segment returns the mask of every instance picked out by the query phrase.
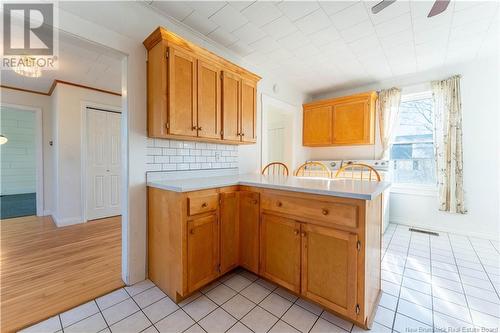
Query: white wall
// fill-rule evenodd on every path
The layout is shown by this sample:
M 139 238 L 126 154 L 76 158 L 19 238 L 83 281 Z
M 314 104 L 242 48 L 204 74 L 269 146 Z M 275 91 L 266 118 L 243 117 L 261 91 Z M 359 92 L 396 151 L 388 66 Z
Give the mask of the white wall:
M 0 111 L 0 134 L 4 135 L 9 141 L 0 147 L 0 172 L 1 178 L 0 191 L 0 195 L 7 195 L 29 193 L 36 193 L 36 148 L 35 144 L 36 128 L 36 114 L 32 111 L 28 111 L 17 109 L 13 109 L 6 107 L 2 107 Z
M 55 150 L 54 163 L 55 168 L 54 195 L 56 199 L 53 214 L 56 224 L 59 226 L 84 222 L 84 208 L 82 204 L 82 178 L 83 174 L 82 165 L 82 145 L 85 138 L 84 125 L 82 121 L 83 115 L 82 107 L 88 103 L 117 108 L 121 108 L 121 97 L 64 84 L 58 84 L 52 96 L 55 124 L 54 149 Z
M 43 141 L 42 146 L 44 159 L 43 160 L 43 171 L 44 169 L 43 181 L 44 185 L 43 206 L 44 215 L 50 215 L 53 208 L 53 198 L 52 191 L 50 186 L 53 182 L 53 149 L 49 144 L 53 137 L 52 134 L 52 104 L 51 97 L 38 94 L 30 93 L 3 88 L 0 88 L 1 98 L 1 103 L 25 106 L 33 108 L 40 108 L 42 111 L 42 133 Z
M 500 167 L 499 155 L 500 145 L 497 134 L 499 130 L 499 63 L 496 57 L 477 59 L 471 63 L 450 67 L 445 67 L 438 70 L 400 78 L 354 89 L 318 95 L 313 99 L 319 99 L 371 90 L 377 90 L 394 86 L 403 87 L 403 94 L 430 89 L 429 83 L 431 80 L 442 79 L 454 74 L 462 74 L 463 139 L 464 159 L 464 176 L 465 198 L 469 214 L 463 215 L 438 212 L 436 193 L 423 192 L 419 194 L 409 193 L 391 193 L 390 219 L 394 222 L 432 229 L 491 238 L 499 238 L 500 226 L 500 215 L 497 207 L 500 199 L 499 189 Z M 374 152 L 374 146 L 361 148 L 337 148 L 309 149 L 309 158 L 328 156 L 339 158 L 349 154 L 349 158 L 367 158 Z

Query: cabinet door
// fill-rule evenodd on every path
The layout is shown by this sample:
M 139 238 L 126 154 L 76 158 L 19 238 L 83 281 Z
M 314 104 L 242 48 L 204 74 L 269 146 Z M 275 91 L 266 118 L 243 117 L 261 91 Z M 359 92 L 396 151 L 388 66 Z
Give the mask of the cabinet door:
M 356 298 L 357 276 L 356 272 L 357 258 L 357 235 L 352 233 L 337 230 L 308 224 L 302 224 L 302 281 L 301 294 L 339 313 L 352 318 L 356 318 Z
M 333 144 L 367 144 L 371 143 L 371 121 L 369 103 L 367 99 L 348 101 L 333 105 Z
M 261 259 L 260 274 L 265 277 L 295 292 L 300 292 L 300 254 L 301 248 L 300 223 L 290 219 L 267 214 L 263 214 L 261 224 L 261 237 L 260 241 L 261 249 L 260 253 Z
M 238 219 L 239 213 L 238 192 L 232 192 L 228 193 L 220 193 L 221 200 L 220 209 L 220 236 L 221 238 L 220 246 L 221 275 L 232 269 L 238 266 L 239 260 L 239 226 Z
M 303 145 L 308 146 L 315 146 L 330 145 L 332 142 L 332 106 L 321 106 L 319 107 L 303 109 Z
M 196 71 L 196 59 L 194 55 L 180 48 L 171 46 L 169 47 L 168 86 L 168 100 L 169 104 L 168 108 L 169 116 L 169 134 L 191 136 L 196 136 Z
M 259 270 L 259 228 L 260 214 L 259 193 L 252 192 L 240 191 L 239 194 L 239 225 L 240 237 L 239 241 L 240 249 L 240 265 L 248 270 L 258 274 Z
M 188 273 L 188 292 L 191 292 L 208 283 L 218 277 L 219 255 L 219 235 L 217 215 L 213 214 L 208 216 L 188 221 L 187 224 L 188 240 L 187 244 L 188 246 L 187 255 L 188 265 L 187 269 Z
M 165 137 L 168 135 L 167 90 L 167 72 L 168 62 L 166 56 L 167 49 L 163 43 L 158 43 L 148 51 L 147 74 L 147 128 L 149 137 Z
M 197 75 L 197 99 L 197 129 L 199 137 L 208 138 L 220 138 L 221 124 L 221 95 L 220 86 L 221 84 L 219 67 L 214 64 L 202 60 L 198 60 Z
M 223 133 L 222 138 L 225 140 L 240 141 L 240 90 L 241 81 L 238 75 L 228 72 L 223 72 L 222 87 L 222 119 Z
M 241 131 L 241 141 L 246 142 L 256 142 L 256 83 L 242 78 L 241 83 L 241 122 L 240 127 Z

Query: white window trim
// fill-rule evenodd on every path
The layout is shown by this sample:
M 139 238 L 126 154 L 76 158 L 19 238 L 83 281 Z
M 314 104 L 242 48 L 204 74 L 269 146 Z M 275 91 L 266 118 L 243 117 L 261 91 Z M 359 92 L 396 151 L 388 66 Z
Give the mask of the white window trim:
M 437 196 L 437 185 L 433 184 L 421 184 L 399 183 L 392 183 L 390 190 L 391 193 L 399 194 L 403 194 L 425 196 Z M 405 94 L 401 96 L 401 102 L 406 102 L 406 101 L 423 99 L 428 98 L 432 98 L 432 90 L 427 90 L 421 92 Z M 394 143 L 395 142 L 391 142 L 391 148 Z
M 437 196 L 437 185 L 417 184 L 391 183 L 390 192 L 392 194 L 405 194 L 409 195 L 428 196 L 434 197 Z

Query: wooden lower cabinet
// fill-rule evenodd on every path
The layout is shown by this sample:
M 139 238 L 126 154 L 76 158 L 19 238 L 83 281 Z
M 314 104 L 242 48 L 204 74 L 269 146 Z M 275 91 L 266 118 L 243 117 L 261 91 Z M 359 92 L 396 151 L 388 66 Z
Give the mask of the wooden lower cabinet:
M 238 221 L 239 211 L 239 193 L 235 191 L 234 192 L 224 193 L 220 193 L 220 273 L 223 274 L 239 266 L 239 225 Z
M 292 219 L 266 214 L 262 214 L 260 240 L 261 247 L 260 252 L 261 263 L 260 270 L 260 274 L 264 277 L 283 286 L 288 289 L 298 293 L 300 292 L 300 267 L 301 257 L 300 259 L 301 247 L 300 224 Z
M 256 274 L 259 274 L 259 239 L 260 201 L 259 193 L 246 191 L 239 191 L 239 242 L 240 266 Z
M 343 315 L 350 317 L 356 317 L 357 281 L 357 274 L 356 270 L 357 260 L 357 234 L 310 224 L 302 224 L 301 233 L 302 238 L 301 289 L 301 294 Z
M 364 328 L 370 328 L 381 293 L 380 266 L 381 244 L 381 196 L 369 201 L 242 186 L 233 186 L 223 188 L 181 193 L 148 188 L 148 266 L 149 278 L 174 301 L 179 302 L 200 288 L 239 266 L 244 268 L 330 310 Z M 328 210 L 327 217 L 316 215 L 315 209 Z M 296 209 L 288 210 L 286 204 L 291 202 Z M 356 223 L 345 223 L 346 217 Z
M 193 292 L 218 277 L 219 273 L 219 231 L 217 215 L 214 214 L 188 221 L 187 224 L 188 235 L 187 244 L 187 268 L 188 292 Z

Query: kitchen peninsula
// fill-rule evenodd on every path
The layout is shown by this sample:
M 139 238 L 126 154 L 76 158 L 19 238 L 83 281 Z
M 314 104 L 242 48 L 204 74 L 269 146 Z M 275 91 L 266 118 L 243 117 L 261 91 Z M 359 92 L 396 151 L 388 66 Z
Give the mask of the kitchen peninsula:
M 174 300 L 178 302 L 219 277 L 238 267 L 242 267 L 295 293 L 319 304 L 364 328 L 370 327 L 380 295 L 381 217 L 381 194 L 390 184 L 385 182 L 364 182 L 360 181 L 253 175 L 235 175 L 214 177 L 148 182 L 148 255 L 150 279 Z

